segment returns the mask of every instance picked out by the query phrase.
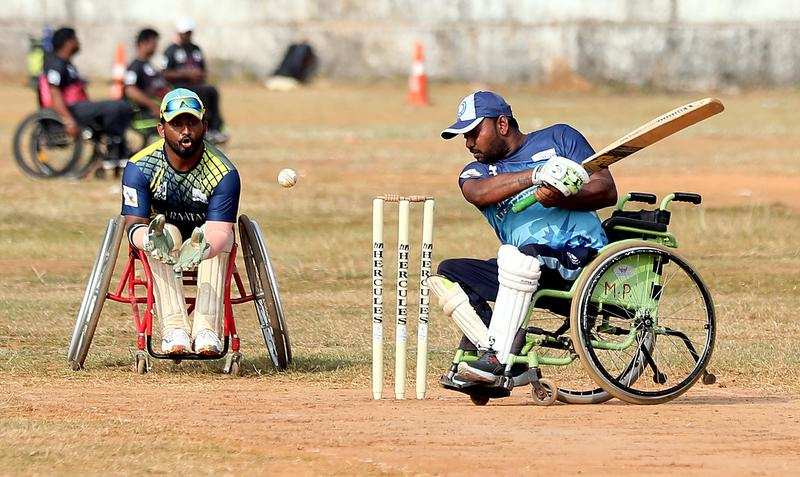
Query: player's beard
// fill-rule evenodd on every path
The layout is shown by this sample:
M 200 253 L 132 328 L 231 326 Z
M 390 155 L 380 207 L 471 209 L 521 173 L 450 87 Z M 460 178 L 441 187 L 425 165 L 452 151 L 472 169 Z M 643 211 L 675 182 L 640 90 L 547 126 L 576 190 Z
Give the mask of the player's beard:
M 489 164 L 494 163 L 502 159 L 506 156 L 508 151 L 505 143 L 500 136 L 495 136 L 495 137 L 485 149 L 486 150 L 479 150 L 475 148 L 470 149 L 470 151 L 478 162 L 485 164 Z
M 194 156 L 200 147 L 202 147 L 203 143 L 202 139 L 198 140 L 193 139 L 187 136 L 183 136 L 177 141 L 172 141 L 165 138 L 168 146 L 172 149 L 174 153 L 185 160 Z M 182 144 L 187 137 L 191 140 L 191 144 L 186 145 Z

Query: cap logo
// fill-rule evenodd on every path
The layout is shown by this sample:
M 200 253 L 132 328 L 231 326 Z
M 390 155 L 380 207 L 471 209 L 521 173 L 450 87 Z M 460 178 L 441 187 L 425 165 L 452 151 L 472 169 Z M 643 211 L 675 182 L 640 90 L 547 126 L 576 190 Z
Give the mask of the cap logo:
M 457 112 L 457 116 L 460 118 L 465 112 L 467 107 L 467 102 L 465 98 L 460 104 Z

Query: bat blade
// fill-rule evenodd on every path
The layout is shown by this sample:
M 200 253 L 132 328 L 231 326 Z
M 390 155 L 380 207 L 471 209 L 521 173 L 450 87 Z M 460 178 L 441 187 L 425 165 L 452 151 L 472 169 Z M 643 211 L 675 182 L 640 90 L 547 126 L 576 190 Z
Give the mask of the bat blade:
M 677 132 L 723 111 L 724 107 L 721 101 L 715 98 L 706 98 L 679 107 L 652 120 L 627 134 L 583 161 L 582 166 L 591 174 L 620 160 Z

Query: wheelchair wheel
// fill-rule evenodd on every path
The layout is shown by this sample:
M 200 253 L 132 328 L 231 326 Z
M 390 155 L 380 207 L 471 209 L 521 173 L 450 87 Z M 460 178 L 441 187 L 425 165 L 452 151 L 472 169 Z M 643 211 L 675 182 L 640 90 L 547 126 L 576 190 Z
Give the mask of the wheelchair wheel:
M 639 404 L 658 404 L 674 399 L 690 388 L 703 374 L 712 354 L 715 335 L 715 313 L 710 293 L 700 277 L 684 259 L 668 248 L 657 244 L 639 241 L 626 241 L 610 246 L 585 269 L 578 284 L 578 293 L 573 301 L 570 321 L 574 347 L 590 376 L 611 395 L 627 402 Z
M 124 229 L 124 218 L 120 216 L 114 219 L 110 219 L 93 266 L 89 279 L 78 313 L 68 352 L 68 360 L 73 370 L 79 370 L 83 368 L 106 296 L 113 273 Z
M 82 149 L 82 140 L 76 140 L 67 134 L 61 119 L 53 110 L 44 109 L 31 114 L 22 121 L 15 132 L 13 139 L 13 150 L 14 158 L 21 171 L 30 177 L 37 178 L 50 178 L 60 176 L 71 170 L 80 157 Z
M 266 347 L 273 365 L 279 370 L 287 369 L 292 359 L 291 347 L 279 295 L 275 273 L 272 267 L 260 227 L 246 216 L 242 215 L 239 219 L 240 240 L 242 247 L 244 260 L 257 315 Z

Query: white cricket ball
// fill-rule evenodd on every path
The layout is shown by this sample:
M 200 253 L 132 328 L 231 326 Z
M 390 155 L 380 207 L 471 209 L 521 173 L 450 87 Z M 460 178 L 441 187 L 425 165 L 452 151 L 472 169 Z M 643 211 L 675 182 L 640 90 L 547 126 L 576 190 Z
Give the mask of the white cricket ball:
M 286 168 L 281 170 L 278 174 L 277 179 L 278 184 L 284 187 L 288 188 L 293 186 L 297 183 L 298 177 L 297 173 L 292 169 Z

